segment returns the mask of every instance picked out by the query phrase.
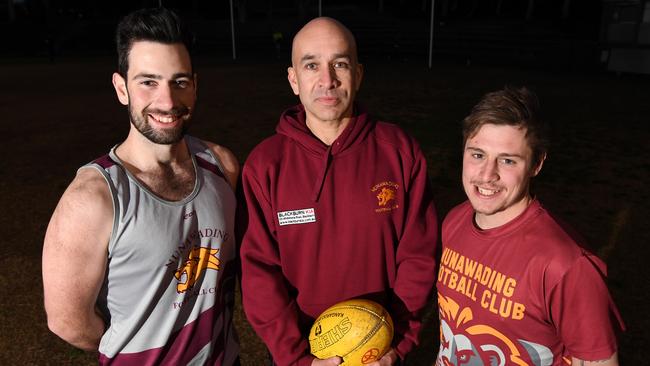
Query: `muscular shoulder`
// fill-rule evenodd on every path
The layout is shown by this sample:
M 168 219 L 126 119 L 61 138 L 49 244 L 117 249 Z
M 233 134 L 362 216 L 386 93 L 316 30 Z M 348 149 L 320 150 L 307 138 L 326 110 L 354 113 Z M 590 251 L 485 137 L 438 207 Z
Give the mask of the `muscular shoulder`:
M 239 162 L 233 153 L 229 149 L 225 147 L 211 142 L 205 141 L 205 142 L 208 147 L 219 161 L 224 169 L 224 173 L 233 189 L 236 187 L 238 176 L 239 176 L 240 168 Z
M 90 168 L 79 169 L 79 171 L 62 196 L 55 210 L 47 230 L 45 241 L 46 246 L 70 245 L 75 246 L 90 242 L 101 241 L 107 245 L 113 222 L 113 200 L 106 180 L 98 170 Z M 93 238 L 88 241 L 82 239 Z
M 90 168 L 84 168 L 79 170 L 77 174 L 63 195 L 60 203 L 70 204 L 74 207 L 81 207 L 104 213 L 109 210 L 112 215 L 113 206 L 112 197 L 106 180 L 102 174 L 96 169 Z

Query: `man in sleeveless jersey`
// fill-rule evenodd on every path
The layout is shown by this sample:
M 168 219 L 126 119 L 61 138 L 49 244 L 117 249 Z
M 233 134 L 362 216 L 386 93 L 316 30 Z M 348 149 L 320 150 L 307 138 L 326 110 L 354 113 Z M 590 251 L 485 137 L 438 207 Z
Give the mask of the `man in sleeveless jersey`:
M 486 94 L 463 121 L 464 148 L 463 152 L 462 181 L 468 200 L 450 211 L 442 225 L 442 253 L 437 282 L 440 323 L 440 346 L 436 366 L 461 365 L 618 365 L 615 330 L 623 323 L 605 285 L 606 265 L 582 247 L 583 241 L 569 228 L 550 214 L 530 192 L 530 182 L 540 171 L 547 155 L 547 127 L 538 115 L 539 104 L 536 95 L 526 88 L 507 88 Z
M 356 42 L 350 31 L 335 19 L 323 17 L 310 21 L 295 36 L 292 47 L 292 65 L 288 69 L 288 82 L 302 104 L 289 108 L 282 114 L 274 135 L 260 143 L 250 154 L 243 169 L 242 180 L 248 211 L 248 225 L 242 241 L 242 294 L 245 312 L 252 326 L 265 343 L 276 365 L 335 365 L 342 362 L 341 357 L 319 360 L 310 355 L 307 334 L 314 319 L 326 308 L 338 302 L 357 297 L 368 298 L 382 303 L 392 315 L 395 325 L 392 349 L 381 358 L 369 357 L 362 361 L 370 366 L 398 364 L 418 342 L 421 312 L 430 297 L 435 278 L 435 249 L 437 242 L 437 221 L 427 176 L 426 162 L 417 142 L 396 125 L 375 119 L 354 99 L 362 81 L 363 69 L 357 58 Z M 353 364 L 362 360 L 349 360 Z
M 168 9 L 140 9 L 126 16 L 117 27 L 118 72 L 114 73 L 112 80 L 119 101 L 128 108 L 131 123 L 128 136 L 106 155 L 82 167 L 63 195 L 52 216 L 45 238 L 43 252 L 44 299 L 49 328 L 65 341 L 83 350 L 98 351 L 100 364 L 127 365 L 185 364 L 210 365 L 238 365 L 238 347 L 232 324 L 236 251 L 234 240 L 235 187 L 239 169 L 237 160 L 229 150 L 221 146 L 186 135 L 194 111 L 197 79 L 190 60 L 188 34 L 179 18 Z

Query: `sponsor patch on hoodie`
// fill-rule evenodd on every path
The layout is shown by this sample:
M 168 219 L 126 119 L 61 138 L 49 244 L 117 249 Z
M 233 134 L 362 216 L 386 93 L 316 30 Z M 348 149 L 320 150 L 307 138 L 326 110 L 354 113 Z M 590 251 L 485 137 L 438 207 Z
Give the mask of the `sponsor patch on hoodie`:
M 316 220 L 315 212 L 314 208 L 306 208 L 302 209 L 287 211 L 282 211 L 277 213 L 279 224 L 280 226 L 297 224 L 301 224 L 315 222 Z

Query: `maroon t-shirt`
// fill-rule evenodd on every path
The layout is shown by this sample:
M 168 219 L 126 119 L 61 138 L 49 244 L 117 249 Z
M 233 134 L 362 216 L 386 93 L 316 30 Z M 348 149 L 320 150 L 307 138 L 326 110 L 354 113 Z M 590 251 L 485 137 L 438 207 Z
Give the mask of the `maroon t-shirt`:
M 441 341 L 437 365 L 505 364 L 510 365 L 566 365 L 572 356 L 585 360 L 601 360 L 609 358 L 616 350 L 615 332 L 612 317 L 621 319 L 605 285 L 606 267 L 602 261 L 581 247 L 578 240 L 570 235 L 535 199 L 522 214 L 505 225 L 487 230 L 478 229 L 474 223 L 474 212 L 468 201 L 451 210 L 443 223 L 442 234 L 443 250 L 439 268 L 437 288 L 441 329 Z

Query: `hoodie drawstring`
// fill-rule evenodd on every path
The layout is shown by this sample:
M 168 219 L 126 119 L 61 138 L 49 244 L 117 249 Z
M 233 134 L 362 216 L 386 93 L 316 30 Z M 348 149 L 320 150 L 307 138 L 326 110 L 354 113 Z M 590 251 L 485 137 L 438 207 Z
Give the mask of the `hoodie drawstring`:
M 332 157 L 331 154 L 332 147 L 330 144 L 325 152 L 325 156 L 322 160 L 322 165 L 320 170 L 319 179 L 315 182 L 311 198 L 313 202 L 318 202 L 319 197 L 322 190 L 329 165 Z

